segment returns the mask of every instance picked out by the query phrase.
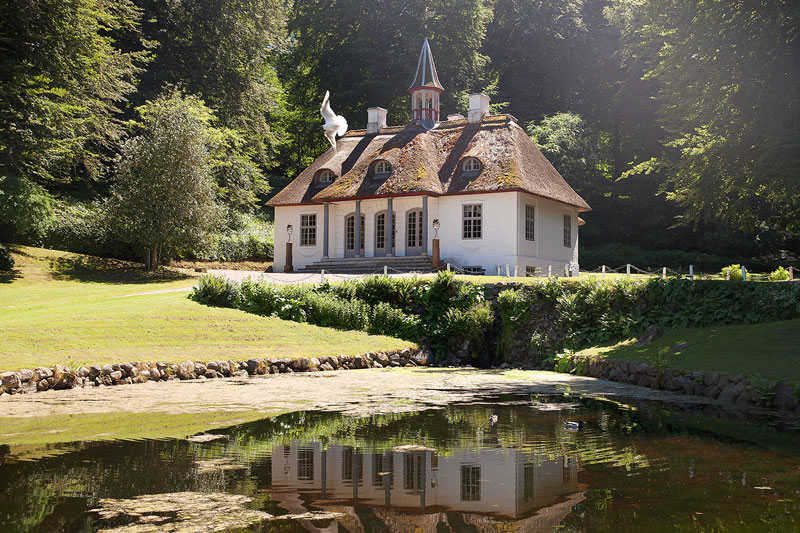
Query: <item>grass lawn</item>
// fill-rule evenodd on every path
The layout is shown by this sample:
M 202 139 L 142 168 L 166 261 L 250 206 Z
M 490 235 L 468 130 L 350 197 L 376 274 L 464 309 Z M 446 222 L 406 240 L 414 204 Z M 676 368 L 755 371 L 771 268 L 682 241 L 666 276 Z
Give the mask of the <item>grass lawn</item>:
M 186 299 L 189 291 L 127 296 L 150 291 L 188 287 L 194 284 L 194 278 L 175 269 L 150 276 L 132 264 L 27 247 L 16 247 L 14 254 L 17 265 L 15 274 L 0 282 L 0 371 L 47 365 L 74 363 L 95 364 L 130 361 L 163 361 L 202 360 L 259 357 L 285 357 L 351 354 L 410 346 L 408 341 L 358 332 L 347 332 L 253 315 L 237 310 L 207 307 Z
M 800 319 L 758 324 L 698 328 L 668 329 L 662 337 L 647 346 L 637 347 L 633 339 L 610 346 L 592 348 L 578 352 L 582 355 L 601 356 L 627 360 L 633 360 L 655 364 L 658 354 L 662 353 L 664 365 L 676 369 L 709 372 L 722 372 L 732 375 L 738 374 L 749 375 L 759 374 L 771 380 L 785 378 L 795 383 L 800 383 Z M 685 342 L 688 346 L 679 351 L 672 349 L 677 345 Z

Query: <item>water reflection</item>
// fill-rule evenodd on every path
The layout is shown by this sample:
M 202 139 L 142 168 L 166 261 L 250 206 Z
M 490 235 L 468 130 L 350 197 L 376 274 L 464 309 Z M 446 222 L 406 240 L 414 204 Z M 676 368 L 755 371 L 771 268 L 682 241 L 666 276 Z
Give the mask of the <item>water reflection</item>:
M 508 518 L 518 518 L 536 509 L 564 501 L 565 496 L 584 489 L 578 482 L 579 463 L 576 459 L 567 457 L 549 458 L 532 452 L 515 449 L 489 448 L 480 450 L 454 449 L 447 455 L 440 455 L 435 449 L 422 446 L 399 446 L 383 451 L 335 445 L 325 447 L 320 443 L 294 443 L 272 449 L 272 495 L 288 512 L 297 513 L 307 510 L 302 504 L 300 496 L 321 508 L 362 505 L 393 507 L 415 512 L 443 509 L 456 512 L 489 513 Z
M 146 495 L 149 507 L 157 509 L 160 494 L 166 507 L 176 507 L 175 494 L 245 496 L 247 509 L 276 516 L 326 512 L 338 513 L 336 519 L 316 517 L 250 524 L 251 531 L 405 532 L 410 531 L 550 531 L 557 527 L 572 531 L 636 531 L 705 529 L 800 531 L 800 439 L 795 421 L 745 423 L 737 416 L 712 417 L 705 408 L 677 410 L 660 405 L 624 405 L 580 398 L 514 398 L 473 405 L 455 405 L 443 410 L 353 418 L 331 413 L 296 413 L 216 431 L 225 438 L 204 442 L 181 440 L 75 443 L 52 450 L 30 446 L 4 446 L 0 460 L 0 531 L 90 531 L 137 526 L 124 520 L 109 524 L 91 511 L 110 499 L 133 499 Z M 564 420 L 586 420 L 581 431 L 567 431 Z M 205 524 L 219 523 L 211 508 Z M 489 422 L 494 413 L 500 422 Z

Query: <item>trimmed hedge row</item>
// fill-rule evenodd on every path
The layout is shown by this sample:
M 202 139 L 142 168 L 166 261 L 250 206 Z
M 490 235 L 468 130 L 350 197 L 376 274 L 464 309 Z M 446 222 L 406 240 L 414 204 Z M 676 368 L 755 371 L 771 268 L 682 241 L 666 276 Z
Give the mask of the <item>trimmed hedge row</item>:
M 204 276 L 189 297 L 207 305 L 238 308 L 251 313 L 345 330 L 360 330 L 429 344 L 439 357 L 458 350 L 468 350 L 474 356 L 482 345 L 482 339 L 495 319 L 491 307 L 484 299 L 482 286 L 459 281 L 450 273 L 440 273 L 434 280 L 374 276 L 337 284 L 296 285 L 280 286 L 268 283 L 246 280 L 240 284 L 212 276 Z
M 800 283 L 752 283 L 721 281 L 693 281 L 682 279 L 639 281 L 621 280 L 610 282 L 590 279 L 577 283 L 563 283 L 553 280 L 504 291 L 498 297 L 498 307 L 501 323 L 501 330 L 498 355 L 514 350 L 522 336 L 528 339 L 530 352 L 541 353 L 544 348 L 577 350 L 606 342 L 621 340 L 637 335 L 651 324 L 676 328 L 775 321 L 800 317 Z

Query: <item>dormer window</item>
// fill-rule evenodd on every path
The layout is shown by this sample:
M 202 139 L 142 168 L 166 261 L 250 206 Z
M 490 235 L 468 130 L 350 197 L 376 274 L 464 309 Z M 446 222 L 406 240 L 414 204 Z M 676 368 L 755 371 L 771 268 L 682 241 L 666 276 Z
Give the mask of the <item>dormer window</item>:
M 473 157 L 469 157 L 463 160 L 462 167 L 463 172 L 468 172 L 472 173 L 479 172 L 482 166 L 480 160 Z
M 375 177 L 379 177 L 382 178 L 386 177 L 390 174 L 392 170 L 392 166 L 387 160 L 381 160 L 376 163 L 375 167 L 374 172 Z
M 323 169 L 318 172 L 317 177 L 317 182 L 323 185 L 327 185 L 331 183 L 336 179 L 336 174 L 331 170 L 327 169 Z

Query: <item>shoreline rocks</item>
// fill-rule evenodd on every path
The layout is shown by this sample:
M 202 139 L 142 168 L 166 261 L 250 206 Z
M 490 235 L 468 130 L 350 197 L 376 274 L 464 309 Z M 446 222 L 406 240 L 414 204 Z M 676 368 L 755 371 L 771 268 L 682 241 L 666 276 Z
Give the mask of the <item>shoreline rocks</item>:
M 94 365 L 72 369 L 58 365 L 51 368 L 39 367 L 33 370 L 23 369 L 17 372 L 0 372 L 0 396 L 94 386 L 111 386 L 144 383 L 150 381 L 197 380 L 263 375 L 373 368 L 426 366 L 433 360 L 426 348 L 406 348 L 399 350 L 349 355 L 288 358 L 251 358 L 247 360 L 216 360 L 204 362 L 188 360 L 180 363 L 150 362 L 130 362 L 118 364 Z
M 646 363 L 634 361 L 573 355 L 568 357 L 570 373 L 680 393 L 704 396 L 742 405 L 750 405 L 775 408 L 800 414 L 800 391 L 783 380 L 766 383 L 754 383 L 740 374 L 732 376 L 714 372 L 685 371 L 667 368 L 658 369 Z

